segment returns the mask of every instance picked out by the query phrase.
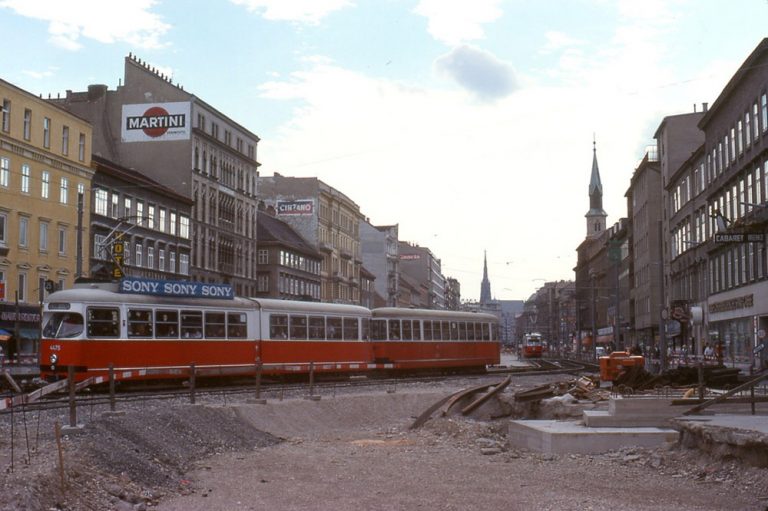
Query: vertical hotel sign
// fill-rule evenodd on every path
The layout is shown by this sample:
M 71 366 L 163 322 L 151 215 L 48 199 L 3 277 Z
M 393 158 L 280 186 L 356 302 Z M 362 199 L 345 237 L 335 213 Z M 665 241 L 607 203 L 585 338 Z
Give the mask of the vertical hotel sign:
M 144 142 L 182 140 L 189 140 L 191 131 L 190 120 L 191 103 L 187 102 L 173 102 L 168 103 L 128 104 L 122 106 L 122 123 L 121 134 L 122 142 Z

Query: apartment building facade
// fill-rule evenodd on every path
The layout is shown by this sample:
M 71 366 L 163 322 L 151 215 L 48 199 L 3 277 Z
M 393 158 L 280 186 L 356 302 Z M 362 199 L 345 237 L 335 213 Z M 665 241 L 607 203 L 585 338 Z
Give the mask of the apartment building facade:
M 0 314 L 0 328 L 13 332 L 20 343 L 19 351 L 33 350 L 33 343 L 38 337 L 40 300 L 52 289 L 70 287 L 76 278 L 87 271 L 81 248 L 83 239 L 87 239 L 89 221 L 89 192 L 94 172 L 91 168 L 92 127 L 88 122 L 4 80 L 0 80 L 0 97 L 2 101 L 2 118 L 0 122 Z
M 257 222 L 258 136 L 172 81 L 169 77 L 130 54 L 125 60 L 124 82 L 112 91 L 105 85 L 92 85 L 84 92 L 67 91 L 66 97 L 49 100 L 87 120 L 96 127 L 93 148 L 93 153 L 124 167 L 135 169 L 164 186 L 192 200 L 193 205 L 189 228 L 192 245 L 189 277 L 199 281 L 231 284 L 238 295 L 250 295 L 256 292 L 257 259 L 256 236 Z
M 361 274 L 362 260 L 360 244 L 360 223 L 364 218 L 358 205 L 343 193 L 314 177 L 287 177 L 276 173 L 272 176 L 259 177 L 260 198 L 267 206 L 275 209 L 277 218 L 287 223 L 322 254 L 320 300 L 326 302 L 361 304 Z

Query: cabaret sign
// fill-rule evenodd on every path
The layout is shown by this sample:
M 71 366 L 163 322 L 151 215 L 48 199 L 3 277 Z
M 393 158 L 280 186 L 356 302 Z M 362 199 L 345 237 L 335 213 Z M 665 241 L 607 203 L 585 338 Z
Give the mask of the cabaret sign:
M 278 215 L 312 215 L 314 212 L 314 202 L 311 200 L 296 200 L 292 201 L 277 201 L 276 210 Z
M 144 104 L 130 104 L 122 106 L 122 128 L 121 133 L 123 142 L 136 142 L 182 140 L 190 139 L 190 102 L 174 102 L 172 103 Z

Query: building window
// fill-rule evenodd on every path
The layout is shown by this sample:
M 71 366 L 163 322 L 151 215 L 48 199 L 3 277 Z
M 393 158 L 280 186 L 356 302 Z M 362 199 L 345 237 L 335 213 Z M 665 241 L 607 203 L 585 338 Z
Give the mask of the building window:
M 39 226 L 39 250 L 42 252 L 46 252 L 48 249 L 48 224 L 45 222 L 41 222 Z
M 9 187 L 10 177 L 10 160 L 7 158 L 0 158 L 0 186 L 5 187 L 5 188 Z
M 189 254 L 179 254 L 179 273 L 183 275 L 188 275 L 189 271 Z
M 50 173 L 47 171 L 43 171 L 41 178 L 41 197 L 46 199 L 49 198 L 50 178 Z
M 27 274 L 21 271 L 18 275 L 18 299 L 20 303 L 26 301 L 27 293 L 26 294 L 27 286 Z
M 150 246 L 148 246 L 147 251 L 147 263 L 146 267 L 152 269 L 154 268 L 154 247 Z
M 28 164 L 23 164 L 21 170 L 22 175 L 21 186 L 21 192 L 28 194 L 30 191 L 30 168 Z
M 80 133 L 79 137 L 78 156 L 79 161 L 85 161 L 86 142 L 86 138 L 84 133 Z
M 155 206 L 153 205 L 148 205 L 147 212 L 147 219 L 146 226 L 151 229 L 156 229 L 155 220 Z
M 11 105 L 11 101 L 7 99 L 3 99 L 2 110 L 2 129 L 5 133 L 10 131 L 10 121 Z
M 755 101 L 752 106 L 752 110 L 753 126 L 752 128 L 753 132 L 753 140 L 757 141 L 759 134 L 759 109 L 757 101 Z
M 750 113 L 746 112 L 744 116 L 744 133 L 746 146 L 749 147 L 751 144 L 751 140 L 752 134 Z
M 65 226 L 60 226 L 58 230 L 58 251 L 59 255 L 66 255 L 66 251 L 67 247 L 66 244 L 67 230 Z
M 107 249 L 105 244 L 106 236 L 99 234 L 94 234 L 94 258 L 100 260 L 107 260 Z
M 177 231 L 176 220 L 176 213 L 171 211 L 170 216 L 170 227 L 169 231 L 171 235 L 175 236 Z
M 7 218 L 7 214 L 3 213 L 0 213 L 0 245 L 5 245 L 7 242 L 7 224 L 8 226 Z
M 138 225 L 145 225 L 144 212 L 144 204 L 142 201 L 138 200 L 136 202 L 136 218 L 137 216 L 136 223 Z
M 107 212 L 108 202 L 107 203 L 108 195 L 108 191 L 101 189 L 96 189 L 94 196 L 94 209 L 95 213 L 99 215 L 106 216 Z
M 159 208 L 159 212 L 158 229 L 159 231 L 164 232 L 166 231 L 166 209 L 164 208 Z
M 165 271 L 165 250 L 163 249 L 159 249 L 158 252 L 158 269 L 161 271 Z
M 740 119 L 737 123 L 736 143 L 738 155 L 743 155 L 743 124 Z
M 119 195 L 116 193 L 111 193 L 111 205 L 109 213 L 112 218 L 116 219 L 119 215 Z
M 169 260 L 168 271 L 172 272 L 176 272 L 175 267 L 176 267 L 175 252 L 173 251 L 169 251 Z
M 268 250 L 264 249 L 259 249 L 258 252 L 258 264 L 263 265 L 269 264 L 269 254 Z
M 142 266 L 143 258 L 143 247 L 141 243 L 136 243 L 135 248 L 135 266 L 140 267 Z
M 179 236 L 184 239 L 189 239 L 189 218 L 184 215 L 179 215 Z
M 68 204 L 68 179 L 62 176 L 60 183 L 60 199 L 59 199 L 61 204 Z
M 43 120 L 43 147 L 47 149 L 50 148 L 50 140 L 51 122 L 50 118 L 44 117 Z
M 29 141 L 31 136 L 31 121 L 32 113 L 30 109 L 24 109 L 23 128 L 23 139 Z
M 132 202 L 131 198 L 127 197 L 124 200 L 124 218 L 129 221 L 132 214 Z
M 761 96 L 762 120 L 761 118 L 762 127 L 762 131 L 765 132 L 768 130 L 768 96 L 765 92 Z
M 23 248 L 27 248 L 28 244 L 28 229 L 29 219 L 23 216 L 19 218 L 19 246 Z
M 69 152 L 69 126 L 63 126 L 62 131 L 62 142 L 61 151 L 63 155 L 67 156 Z

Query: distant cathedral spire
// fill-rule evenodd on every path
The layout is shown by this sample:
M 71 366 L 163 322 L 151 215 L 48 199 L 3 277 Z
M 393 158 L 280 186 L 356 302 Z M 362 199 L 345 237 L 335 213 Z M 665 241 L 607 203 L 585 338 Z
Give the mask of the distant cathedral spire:
M 491 293 L 490 282 L 488 278 L 487 261 L 487 251 L 484 251 L 484 264 L 483 277 L 481 285 L 480 303 L 483 304 L 489 303 L 491 300 Z
M 598 235 L 605 230 L 607 213 L 603 210 L 602 199 L 603 192 L 597 160 L 596 153 L 596 143 L 593 137 L 593 159 L 589 190 L 590 208 L 585 216 L 587 220 L 587 237 L 593 237 Z

